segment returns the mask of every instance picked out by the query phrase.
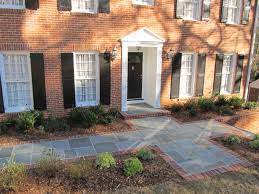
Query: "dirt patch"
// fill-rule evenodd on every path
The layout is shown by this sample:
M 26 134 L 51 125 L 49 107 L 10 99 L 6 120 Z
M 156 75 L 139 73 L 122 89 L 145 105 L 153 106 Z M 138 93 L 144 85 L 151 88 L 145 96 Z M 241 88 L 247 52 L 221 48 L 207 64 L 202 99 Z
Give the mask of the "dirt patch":
M 135 155 L 131 153 L 132 154 L 122 154 L 115 156 L 117 163 L 116 167 L 106 170 L 101 170 L 96 168 L 94 164 L 94 159 L 90 160 L 92 163 L 92 169 L 89 174 L 84 180 L 80 180 L 76 182 L 71 181 L 68 177 L 66 173 L 66 167 L 60 171 L 56 177 L 51 179 L 37 177 L 34 173 L 33 169 L 29 170 L 29 176 L 27 181 L 26 179 L 26 184 L 21 187 L 18 192 L 42 193 L 49 191 L 56 193 L 73 192 L 82 192 L 86 193 L 93 192 L 108 191 L 112 191 L 124 188 L 130 186 L 134 186 L 141 187 L 145 186 L 158 184 L 167 181 L 173 181 L 176 183 L 181 183 L 185 182 L 172 168 L 169 164 L 164 161 L 159 155 L 155 154 L 155 158 L 150 161 L 142 161 L 144 168 L 143 172 L 132 177 L 128 177 L 124 175 L 123 170 L 123 161 L 128 158 Z
M 67 138 L 73 136 L 88 135 L 103 134 L 115 132 L 134 131 L 132 130 L 136 130 L 130 126 L 127 122 L 121 119 L 116 121 L 109 125 L 96 125 L 88 129 L 77 126 L 71 127 L 71 130 L 67 131 L 56 131 L 52 133 L 41 131 L 37 129 L 30 130 L 28 133 L 22 133 L 18 131 L 18 130 L 14 128 L 10 128 L 6 134 L 2 135 L 0 135 L 0 146 L 10 145 L 29 142 L 31 141 L 35 141 L 43 139 L 62 139 Z
M 252 149 L 249 145 L 249 141 L 251 141 L 251 140 L 239 137 L 241 138 L 241 143 L 239 144 L 234 144 L 232 145 L 225 143 L 224 139 L 226 138 L 224 137 L 217 137 L 219 138 L 214 138 L 213 140 L 222 145 L 237 153 L 241 156 L 242 156 L 248 160 L 258 165 L 259 165 L 259 150 Z

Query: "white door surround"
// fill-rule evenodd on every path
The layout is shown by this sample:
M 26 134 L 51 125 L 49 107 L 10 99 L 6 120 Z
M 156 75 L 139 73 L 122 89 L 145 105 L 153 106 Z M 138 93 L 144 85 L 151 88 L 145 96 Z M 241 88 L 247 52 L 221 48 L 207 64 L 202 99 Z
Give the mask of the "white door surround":
M 147 28 L 143 28 L 129 34 L 121 39 L 122 45 L 122 86 L 121 90 L 122 94 L 121 108 L 123 112 L 128 110 L 127 106 L 128 82 L 128 52 L 137 49 L 142 50 L 144 54 L 143 75 L 143 93 L 144 101 L 149 104 L 155 108 L 160 108 L 160 103 L 161 81 L 162 59 L 162 51 L 164 40 L 155 34 Z

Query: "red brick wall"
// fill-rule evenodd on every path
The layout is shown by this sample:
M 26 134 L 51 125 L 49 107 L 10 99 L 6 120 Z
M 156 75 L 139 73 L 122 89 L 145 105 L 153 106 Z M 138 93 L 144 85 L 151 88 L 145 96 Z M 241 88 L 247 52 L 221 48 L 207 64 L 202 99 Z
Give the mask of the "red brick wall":
M 40 0 L 40 5 L 39 9 L 35 11 L 25 10 L 8 10 L 0 9 L 0 50 L 27 50 L 31 52 L 44 52 L 47 102 L 47 109 L 61 116 L 64 115 L 61 73 L 60 52 L 85 51 L 100 51 L 111 50 L 117 45 L 119 57 L 112 64 L 112 75 L 111 100 L 113 105 L 120 106 L 121 98 L 121 57 L 120 38 L 142 27 L 146 27 L 165 39 L 164 50 L 167 51 L 171 48 L 176 51 L 187 51 L 204 52 L 208 53 L 205 82 L 205 95 L 211 94 L 213 85 L 215 58 L 216 53 L 232 52 L 245 54 L 246 58 L 245 63 L 246 67 L 250 47 L 253 17 L 253 11 L 250 12 L 250 19 L 248 25 L 226 25 L 220 22 L 220 0 L 212 0 L 212 4 L 210 21 L 184 21 L 180 19 L 175 19 L 175 1 L 169 0 L 156 0 L 156 5 L 153 7 L 133 6 L 130 0 L 111 0 L 111 14 L 95 14 L 73 13 L 68 11 L 60 12 L 57 9 L 57 0 Z M 171 77 L 171 68 L 169 60 L 163 60 L 161 101 L 163 105 L 172 102 L 169 100 Z M 241 94 L 245 83 L 245 67 Z M 254 8 L 254 0 L 252 4 Z

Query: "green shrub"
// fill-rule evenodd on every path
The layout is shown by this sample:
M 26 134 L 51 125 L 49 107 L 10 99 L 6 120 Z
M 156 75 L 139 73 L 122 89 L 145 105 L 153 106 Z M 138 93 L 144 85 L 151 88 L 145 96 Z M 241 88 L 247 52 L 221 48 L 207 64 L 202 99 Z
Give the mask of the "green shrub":
M 243 101 L 240 97 L 234 96 L 232 98 L 231 96 L 228 100 L 228 102 L 229 106 L 233 107 L 235 109 L 240 109 L 242 107 Z
M 135 174 L 143 172 L 144 169 L 142 164 L 140 160 L 137 158 L 134 157 L 130 158 L 124 161 L 124 172 L 126 176 L 134 176 Z
M 233 115 L 234 113 L 230 106 L 220 106 L 222 107 L 218 107 L 218 112 L 220 115 L 224 115 L 229 116 Z
M 97 115 L 101 115 L 105 113 L 106 113 L 106 112 L 103 105 L 99 105 L 95 106 L 89 107 L 89 110 Z
M 183 108 L 183 104 L 179 103 L 176 103 L 172 105 L 171 108 L 171 112 L 175 112 L 176 113 L 180 112 Z
M 96 163 L 97 167 L 101 169 L 105 169 L 109 168 L 114 167 L 116 166 L 116 162 L 114 158 L 111 153 L 102 153 L 98 155 L 97 155 L 96 159 Z
M 44 130 L 48 132 L 63 131 L 69 131 L 71 128 L 70 127 L 64 119 L 57 118 L 51 114 L 50 114 L 46 120 L 45 120 L 43 124 Z
M 184 109 L 188 111 L 189 110 L 193 109 L 197 109 L 198 108 L 197 101 L 192 99 L 188 100 L 186 103 L 185 101 L 184 108 Z
M 14 127 L 16 123 L 16 120 L 11 118 L 9 118 L 1 122 L 0 123 L 0 135 L 2 134 L 6 134 L 9 128 Z
M 92 169 L 92 162 L 91 162 L 87 160 L 80 160 L 80 161 L 73 163 L 69 164 L 68 168 L 67 169 L 67 173 L 70 179 L 74 181 L 79 181 L 79 180 L 87 178 L 87 177 Z
M 256 149 L 259 150 L 259 138 L 258 140 L 254 140 L 250 142 L 249 143 L 249 144 L 252 149 Z
M 14 191 L 24 184 L 26 181 L 27 173 L 26 168 L 25 166 L 21 164 L 17 164 L 12 161 L 12 162 L 9 163 L 3 166 L 3 167 L 0 171 L 0 191 L 3 190 L 7 191 L 10 190 Z
M 259 107 L 259 103 L 255 102 L 246 102 L 243 104 L 243 108 L 246 109 L 251 110 L 249 109 L 254 109 L 258 107 Z
M 201 110 L 202 111 L 206 112 L 207 111 L 213 111 L 214 109 L 214 102 L 212 98 L 201 97 L 200 99 L 199 97 L 198 104 L 198 105 Z
M 89 128 L 96 124 L 98 120 L 97 115 L 94 113 L 99 111 L 97 110 L 93 110 L 93 108 L 89 109 L 87 108 L 77 107 L 72 109 L 69 116 L 72 121 L 83 125 L 84 127 Z
M 254 138 L 252 139 L 255 140 L 259 140 L 259 134 L 255 134 Z
M 43 120 L 43 116 L 42 112 L 34 110 L 29 111 L 25 112 L 19 114 L 17 119 L 16 122 L 16 127 L 20 130 L 25 131 L 34 128 L 36 125 L 41 124 L 42 120 Z
M 154 154 L 149 150 L 145 149 L 141 149 L 137 154 L 137 156 L 138 158 L 146 161 L 151 160 L 154 158 Z
M 58 154 L 54 152 L 54 150 L 50 149 L 52 150 L 47 150 L 43 152 L 43 155 L 36 163 L 34 171 L 36 175 L 42 177 L 51 178 L 55 177 L 60 170 L 64 167 L 64 164 L 61 159 L 60 159 Z
M 226 97 L 222 95 L 218 95 L 220 96 L 217 96 L 215 102 L 214 102 L 216 106 L 227 106 L 228 105 L 228 101 Z
M 198 112 L 197 108 L 193 107 L 187 110 L 188 116 L 193 117 L 197 116 Z
M 110 108 L 108 112 L 109 112 L 109 114 L 113 116 L 115 119 L 120 118 L 121 115 L 119 111 L 117 110 L 119 109 L 114 108 Z
M 238 137 L 234 135 L 231 135 L 227 137 L 227 139 L 226 137 L 224 141 L 228 144 L 230 145 L 239 144 L 241 143 L 241 139 Z

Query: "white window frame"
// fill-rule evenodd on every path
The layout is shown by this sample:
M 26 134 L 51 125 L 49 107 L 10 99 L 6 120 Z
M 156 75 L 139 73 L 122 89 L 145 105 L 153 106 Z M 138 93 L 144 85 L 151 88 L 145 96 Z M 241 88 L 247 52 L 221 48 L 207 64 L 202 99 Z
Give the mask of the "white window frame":
M 143 2 L 143 0 L 132 0 L 132 4 L 135 5 L 151 6 L 154 6 L 154 1 L 156 0 L 147 0 L 150 2 Z
M 9 5 L 4 5 L 0 4 L 0 9 L 25 9 L 25 0 L 21 0 L 23 1 L 23 4 L 21 5 L 13 5 L 7 4 Z
M 1 52 L 0 55 L 0 70 L 2 87 L 3 95 L 3 99 L 4 103 L 5 113 L 10 113 L 21 112 L 31 110 L 35 109 L 34 108 L 33 90 L 32 79 L 31 68 L 30 53 L 28 52 L 18 52 L 15 51 L 11 52 Z M 19 107 L 8 107 L 8 98 L 6 84 L 5 78 L 4 67 L 3 55 L 6 55 L 4 54 L 11 55 L 27 55 L 28 65 L 29 76 L 31 91 L 31 105 Z
M 188 95 L 183 95 L 181 92 L 181 82 L 182 72 L 182 68 L 183 60 L 182 61 L 181 59 L 181 64 L 180 81 L 179 98 L 189 98 L 195 96 L 195 91 L 196 81 L 197 67 L 198 55 L 195 53 L 189 52 L 186 52 L 182 53 L 182 60 L 183 58 L 183 55 L 189 54 L 187 55 L 193 55 L 193 59 L 192 66 L 193 69 L 192 74 L 192 80 L 191 93 Z
M 181 19 L 187 20 L 191 20 L 196 21 L 201 19 L 202 9 L 201 11 L 202 7 L 202 0 L 180 0 L 183 2 L 183 18 Z M 197 6 L 196 6 L 198 10 L 193 10 L 193 14 L 196 14 L 196 17 L 194 17 L 194 15 L 191 17 L 186 16 L 184 15 L 185 9 L 184 10 L 185 3 L 191 2 L 189 1 L 192 1 L 192 2 L 194 5 L 193 1 L 198 1 L 197 2 Z
M 95 2 L 94 3 L 95 6 L 93 10 L 89 10 L 81 9 L 77 8 L 76 1 L 79 2 L 77 1 L 81 1 L 79 0 L 71 0 L 71 5 L 72 7 L 71 12 L 85 13 L 89 13 L 94 14 L 98 13 L 99 1 L 97 0 L 91 0 Z
M 74 52 L 73 55 L 74 72 L 74 76 L 75 92 L 75 101 L 76 107 L 81 107 L 96 106 L 100 104 L 100 71 L 99 56 L 99 52 Z M 77 77 L 76 74 L 76 55 L 79 54 L 94 54 L 96 59 L 96 65 L 95 63 L 96 73 L 96 101 L 94 103 L 90 102 L 79 102 L 77 101 L 76 84 Z
M 225 95 L 232 94 L 233 92 L 233 85 L 235 76 L 237 61 L 237 54 L 229 53 L 225 54 L 224 54 L 222 70 L 221 83 L 220 90 L 220 94 Z M 224 61 L 226 56 L 232 56 L 232 58 L 230 70 L 230 82 L 229 91 L 225 90 L 224 89 L 222 84 L 223 82 L 223 75 L 224 65 Z
M 226 23 L 229 24 L 236 24 L 234 25 L 242 23 L 241 22 L 241 15 L 242 7 L 243 7 L 242 5 L 243 1 L 241 0 L 236 0 L 236 2 L 239 1 L 239 5 L 240 7 L 232 5 L 231 6 L 229 2 L 233 0 L 228 0 L 227 9 L 227 19 Z M 238 14 L 235 16 L 239 18 L 235 18 L 234 17 L 234 21 L 230 21 L 229 16 L 230 9 L 237 9 L 237 11 L 240 11 L 236 13 Z

